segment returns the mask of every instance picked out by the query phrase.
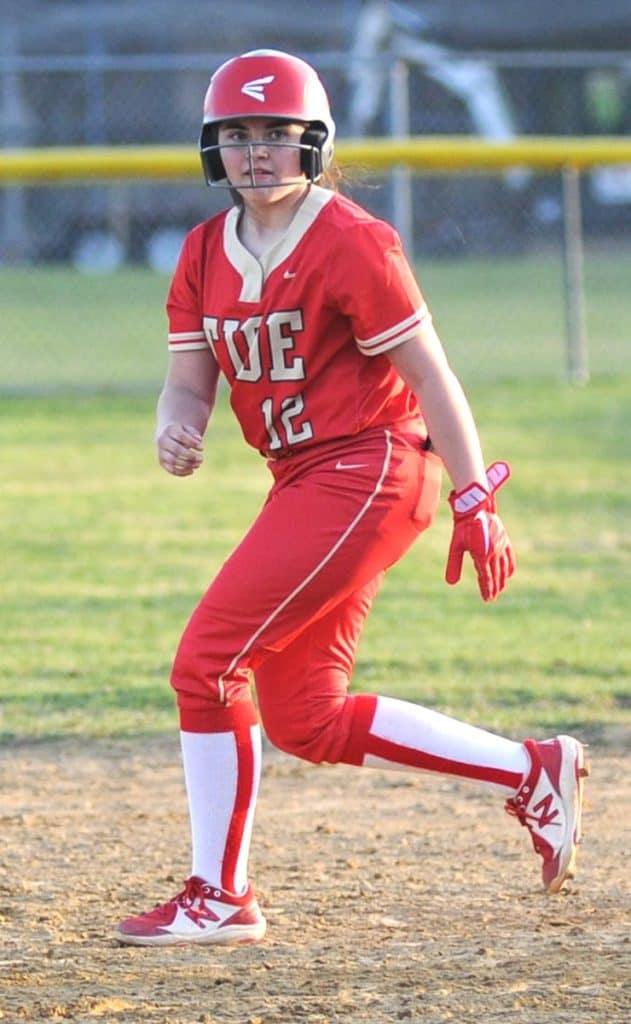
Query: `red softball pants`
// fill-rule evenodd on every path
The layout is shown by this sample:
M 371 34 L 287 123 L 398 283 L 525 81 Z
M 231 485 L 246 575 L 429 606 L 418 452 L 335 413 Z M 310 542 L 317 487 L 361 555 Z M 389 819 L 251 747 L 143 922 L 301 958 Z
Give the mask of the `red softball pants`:
M 192 732 L 240 731 L 260 718 L 269 740 L 281 749 L 315 762 L 356 761 L 348 747 L 355 702 L 348 690 L 362 627 L 386 570 L 399 559 L 434 518 L 440 498 L 442 463 L 436 455 L 422 450 L 422 440 L 413 434 L 393 429 L 376 428 L 341 442 L 329 443 L 269 464 L 275 481 L 264 506 L 241 543 L 229 557 L 196 608 L 182 636 L 174 662 L 171 683 L 176 690 L 182 730 Z M 258 702 L 258 714 L 249 688 L 253 672 Z

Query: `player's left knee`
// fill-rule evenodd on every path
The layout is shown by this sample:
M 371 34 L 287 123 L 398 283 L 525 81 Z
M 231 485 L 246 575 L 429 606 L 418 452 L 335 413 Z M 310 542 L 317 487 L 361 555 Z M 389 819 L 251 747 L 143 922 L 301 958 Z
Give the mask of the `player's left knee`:
M 328 708 L 328 714 L 298 716 L 297 712 L 280 716 L 272 714 L 263 715 L 263 726 L 270 742 L 280 750 L 315 764 L 339 762 L 346 746 L 348 735 L 348 725 L 347 700 Z
M 328 736 L 320 734 L 308 737 L 290 737 L 283 733 L 282 734 L 266 732 L 268 738 L 273 745 L 284 752 L 315 764 L 328 763 L 335 763 L 336 759 L 332 753 L 333 745 Z

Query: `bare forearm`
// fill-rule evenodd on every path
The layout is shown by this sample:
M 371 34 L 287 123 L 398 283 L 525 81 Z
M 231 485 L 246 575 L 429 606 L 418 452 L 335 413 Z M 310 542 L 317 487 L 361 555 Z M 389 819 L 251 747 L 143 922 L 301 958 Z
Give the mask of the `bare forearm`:
M 203 462 L 203 438 L 214 404 L 218 378 L 218 366 L 208 349 L 172 354 L 164 386 L 157 405 L 156 443 L 159 462 L 167 472 L 177 476 L 190 476 Z
M 510 541 L 495 508 L 493 493 L 509 475 L 510 471 L 506 463 L 493 463 L 488 481 L 477 429 L 468 401 L 458 380 L 449 365 L 431 321 L 427 320 L 414 338 L 389 352 L 390 360 L 416 396 L 434 446 L 444 462 L 454 488 L 450 501 L 454 514 L 454 531 L 449 551 L 446 575 L 447 583 L 456 583 L 460 578 L 463 556 L 468 550 L 475 564 L 481 596 L 486 601 L 494 600 L 504 588 L 515 567 L 515 560 Z M 471 487 L 474 483 L 483 485 L 483 489 Z
M 214 405 L 214 393 L 208 397 L 197 394 L 186 387 L 167 383 L 164 388 L 158 400 L 156 415 L 156 435 L 158 439 L 167 426 L 172 423 L 180 423 L 192 427 L 199 435 L 203 436 Z
M 422 324 L 417 336 L 389 352 L 390 360 L 416 396 L 426 422 L 433 445 L 443 460 L 455 490 L 459 491 L 474 481 L 484 483 L 486 476 L 483 456 L 477 430 L 470 407 L 459 381 L 451 369 L 430 318 Z
M 443 460 L 454 487 L 457 491 L 466 487 L 473 481 L 485 482 L 486 476 L 485 465 L 475 422 L 468 401 L 456 376 L 450 371 L 424 378 L 415 389 L 434 446 Z

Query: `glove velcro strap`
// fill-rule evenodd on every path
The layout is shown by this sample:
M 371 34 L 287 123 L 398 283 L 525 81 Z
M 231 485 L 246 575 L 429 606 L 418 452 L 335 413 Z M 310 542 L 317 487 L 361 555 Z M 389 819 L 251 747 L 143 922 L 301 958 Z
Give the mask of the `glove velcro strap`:
M 452 491 L 449 497 L 449 501 L 455 515 L 459 517 L 468 515 L 484 508 L 491 510 L 492 500 L 491 495 L 479 483 L 473 483 L 458 493 Z
M 499 489 L 506 481 L 510 477 L 511 473 L 509 465 L 504 461 L 496 461 L 491 464 L 487 470 L 487 480 L 489 488 L 492 493 Z
M 494 513 L 496 509 L 493 493 L 502 486 L 510 476 L 510 468 L 507 462 L 497 461 L 491 464 L 486 472 L 487 488 L 477 482 L 472 483 L 459 492 L 452 491 L 448 499 L 455 516 L 462 517 L 483 509 Z

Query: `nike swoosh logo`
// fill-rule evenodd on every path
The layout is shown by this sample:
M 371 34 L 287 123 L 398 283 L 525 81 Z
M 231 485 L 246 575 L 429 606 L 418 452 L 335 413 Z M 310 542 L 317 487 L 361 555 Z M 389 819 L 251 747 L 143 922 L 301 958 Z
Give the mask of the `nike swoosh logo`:
M 344 463 L 339 459 L 335 467 L 336 470 L 349 470 L 363 468 L 367 468 L 368 464 L 358 464 Z
M 284 279 L 287 280 L 293 279 L 296 275 L 296 272 L 292 272 L 288 270 L 285 270 L 283 276 Z

